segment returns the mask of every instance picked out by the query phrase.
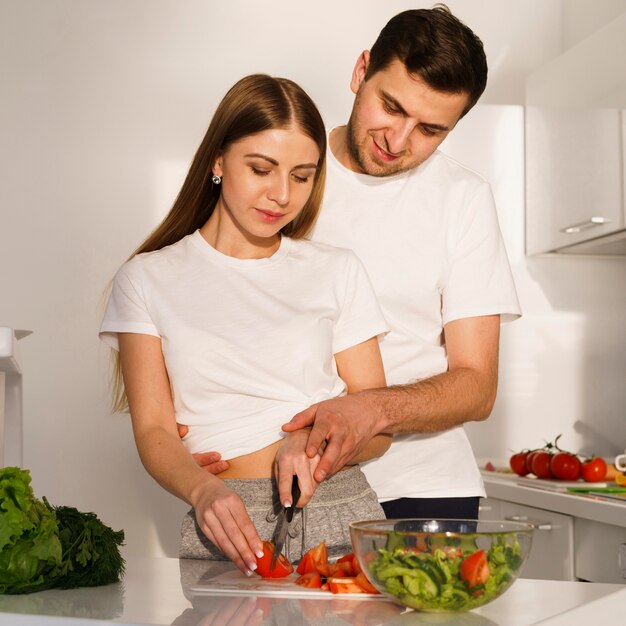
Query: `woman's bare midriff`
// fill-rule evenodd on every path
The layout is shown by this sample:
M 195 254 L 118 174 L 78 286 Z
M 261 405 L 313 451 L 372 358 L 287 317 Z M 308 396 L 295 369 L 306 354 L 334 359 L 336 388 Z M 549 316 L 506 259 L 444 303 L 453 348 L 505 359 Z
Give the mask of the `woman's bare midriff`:
M 272 477 L 274 460 L 278 449 L 282 441 L 281 439 L 271 445 L 249 454 L 236 457 L 232 459 L 228 459 L 229 468 L 217 475 L 222 479 L 268 478 Z
M 273 465 L 277 451 L 283 440 L 280 440 L 262 449 L 249 454 L 236 457 L 232 459 L 228 459 L 229 468 L 217 475 L 222 479 L 237 479 L 270 478 L 273 476 Z M 341 469 L 348 469 L 346 467 Z

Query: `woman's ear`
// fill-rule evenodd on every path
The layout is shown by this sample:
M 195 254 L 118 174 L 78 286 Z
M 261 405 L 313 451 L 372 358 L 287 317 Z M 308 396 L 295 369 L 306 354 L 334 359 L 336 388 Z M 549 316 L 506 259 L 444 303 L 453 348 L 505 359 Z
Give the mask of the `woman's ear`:
M 222 161 L 222 156 L 220 155 L 215 161 L 212 168 L 212 174 L 222 177 L 223 176 Z
M 350 83 L 350 87 L 353 93 L 356 94 L 364 80 L 369 65 L 370 55 L 369 51 L 365 50 L 359 55 L 353 71 Z

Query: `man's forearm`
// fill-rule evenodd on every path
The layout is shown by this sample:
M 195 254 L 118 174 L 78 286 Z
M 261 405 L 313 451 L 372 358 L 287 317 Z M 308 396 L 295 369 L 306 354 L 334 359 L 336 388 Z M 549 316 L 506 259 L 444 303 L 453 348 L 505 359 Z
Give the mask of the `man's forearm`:
M 497 384 L 497 374 L 492 373 L 486 375 L 469 368 L 459 368 L 414 383 L 364 391 L 359 393 L 379 416 L 377 432 L 396 433 L 421 432 L 430 433 L 443 431 L 470 421 L 480 421 L 486 419 L 491 412 L 495 400 Z

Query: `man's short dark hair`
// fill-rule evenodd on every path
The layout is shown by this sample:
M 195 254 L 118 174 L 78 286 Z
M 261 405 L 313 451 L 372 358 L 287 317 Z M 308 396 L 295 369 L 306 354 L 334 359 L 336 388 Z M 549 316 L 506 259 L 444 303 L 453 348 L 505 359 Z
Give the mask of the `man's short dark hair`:
M 417 75 L 435 90 L 450 93 L 468 93 L 469 101 L 463 115 L 474 106 L 485 89 L 487 78 L 487 64 L 482 42 L 468 27 L 455 17 L 445 5 L 437 5 L 431 9 L 408 10 L 400 13 L 391 19 L 382 30 L 370 51 L 370 60 L 365 79 L 384 69 L 397 58 L 403 63 L 410 74 Z

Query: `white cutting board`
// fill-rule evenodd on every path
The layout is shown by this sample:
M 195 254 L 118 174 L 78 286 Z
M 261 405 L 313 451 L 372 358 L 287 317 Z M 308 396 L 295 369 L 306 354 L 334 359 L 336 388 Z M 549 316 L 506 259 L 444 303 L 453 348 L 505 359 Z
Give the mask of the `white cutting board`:
M 323 599 L 329 599 L 346 598 L 364 600 L 387 600 L 385 596 L 377 594 L 357 593 L 334 594 L 329 591 L 299 586 L 294 581 L 300 576 L 294 573 L 284 578 L 275 579 L 263 578 L 253 574 L 250 578 L 238 571 L 229 571 L 196 585 L 190 586 L 189 590 L 195 595 L 242 595 Z

